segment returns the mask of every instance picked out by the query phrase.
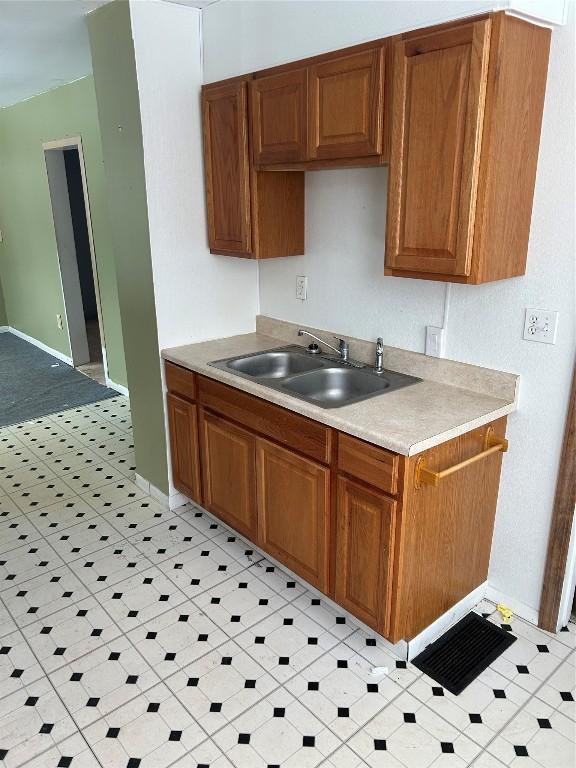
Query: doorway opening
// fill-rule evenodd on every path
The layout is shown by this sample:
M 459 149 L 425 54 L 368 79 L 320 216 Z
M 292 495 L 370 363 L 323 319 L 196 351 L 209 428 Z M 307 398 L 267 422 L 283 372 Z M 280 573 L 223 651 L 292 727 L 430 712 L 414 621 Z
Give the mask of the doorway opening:
M 82 146 L 80 137 L 43 144 L 47 170 L 64 301 L 65 317 L 71 352 L 72 364 L 77 370 L 102 384 L 107 384 L 107 369 L 98 277 L 93 241 Z

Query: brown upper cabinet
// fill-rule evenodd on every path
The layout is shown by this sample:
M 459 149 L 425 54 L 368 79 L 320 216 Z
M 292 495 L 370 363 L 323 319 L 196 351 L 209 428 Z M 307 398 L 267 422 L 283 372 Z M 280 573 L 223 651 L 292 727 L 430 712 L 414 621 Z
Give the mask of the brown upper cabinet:
M 382 153 L 383 135 L 384 48 L 379 47 L 349 55 L 338 55 L 308 67 L 309 159 L 332 159 L 378 155 Z
M 208 211 L 212 252 L 263 258 L 304 253 L 304 170 L 389 164 L 385 268 L 386 275 L 476 284 L 518 276 L 525 272 L 547 71 L 551 31 L 500 11 L 388 38 L 295 62 L 204 88 L 204 118 Z
M 296 69 L 265 77 L 258 77 L 251 82 L 251 107 L 253 152 L 254 162 L 259 165 L 305 161 L 307 153 L 307 76 L 306 69 Z
M 407 34 L 395 43 L 393 59 L 394 74 L 386 249 L 386 273 L 394 275 L 470 283 L 480 283 L 524 274 L 525 268 L 547 67 L 550 31 L 501 13 L 475 21 Z
M 204 87 L 202 95 L 206 197 L 209 247 L 212 253 L 260 259 L 300 254 L 304 253 L 304 174 L 281 172 L 264 176 L 252 168 L 249 155 L 247 79 L 242 78 Z
M 254 164 L 261 168 L 277 166 L 308 169 L 334 166 L 336 161 L 357 165 L 381 163 L 384 144 L 384 47 L 381 43 L 371 47 L 363 46 L 322 56 L 255 75 L 251 83 L 251 124 Z

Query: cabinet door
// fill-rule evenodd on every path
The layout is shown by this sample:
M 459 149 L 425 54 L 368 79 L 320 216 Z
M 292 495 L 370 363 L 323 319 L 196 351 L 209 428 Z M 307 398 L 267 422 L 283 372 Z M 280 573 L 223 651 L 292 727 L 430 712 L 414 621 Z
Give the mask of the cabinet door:
M 250 185 L 247 125 L 247 86 L 245 80 L 226 85 L 205 88 L 202 94 L 206 195 L 209 243 L 211 251 L 245 255 L 251 253 L 251 230 Z
M 223 419 L 206 412 L 201 412 L 202 467 L 203 471 L 204 506 L 228 524 L 255 542 L 257 541 L 257 516 L 255 482 L 255 438 L 248 432 Z
M 255 79 L 251 83 L 252 138 L 254 163 L 260 165 L 283 163 L 306 160 L 307 150 L 307 84 L 306 69 L 298 69 L 278 74 Z
M 488 58 L 490 21 L 485 20 L 422 36 L 410 35 L 395 44 L 392 131 L 389 184 L 386 267 L 430 273 L 466 276 L 470 271 Z
M 382 150 L 384 61 L 382 47 L 346 56 L 341 56 L 309 67 L 309 156 L 314 159 L 333 159 L 374 155 L 380 154 Z
M 299 456 L 264 440 L 257 439 L 257 468 L 259 533 L 259 545 L 277 559 L 319 589 L 326 592 L 328 588 L 329 538 L 330 527 L 329 512 L 329 470 L 310 460 Z
M 392 558 L 392 531 L 395 502 L 379 492 L 374 491 L 343 477 L 339 477 L 337 487 L 337 513 L 335 591 L 336 601 L 368 625 L 385 634 L 387 630 L 389 606 L 388 593 L 390 584 L 389 571 Z
M 168 393 L 167 397 L 173 484 L 180 491 L 193 500 L 201 503 L 200 466 L 199 459 L 197 406 Z

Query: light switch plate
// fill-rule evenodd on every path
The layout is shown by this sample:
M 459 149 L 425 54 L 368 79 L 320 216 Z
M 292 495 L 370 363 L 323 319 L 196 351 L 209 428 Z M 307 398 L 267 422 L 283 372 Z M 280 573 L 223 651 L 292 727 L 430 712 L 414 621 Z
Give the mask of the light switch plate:
M 443 357 L 444 353 L 445 337 L 445 329 L 443 328 L 431 326 L 426 326 L 426 335 L 425 354 L 437 357 Z
M 307 300 L 307 282 L 308 278 L 305 276 L 296 276 L 296 298 L 303 301 Z
M 555 344 L 557 331 L 558 319 L 558 312 L 544 309 L 526 308 L 525 321 L 523 339 L 530 341 L 536 341 L 548 344 Z

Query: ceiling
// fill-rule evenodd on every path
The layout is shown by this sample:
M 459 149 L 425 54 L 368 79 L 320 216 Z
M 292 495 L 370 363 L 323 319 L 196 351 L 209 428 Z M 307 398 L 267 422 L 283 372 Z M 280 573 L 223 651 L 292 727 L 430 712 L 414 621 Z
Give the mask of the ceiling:
M 8 106 L 87 75 L 92 71 L 88 34 L 84 16 L 110 0 L 0 0 L 0 107 Z M 199 8 L 204 7 L 217 0 L 164 0 Z

